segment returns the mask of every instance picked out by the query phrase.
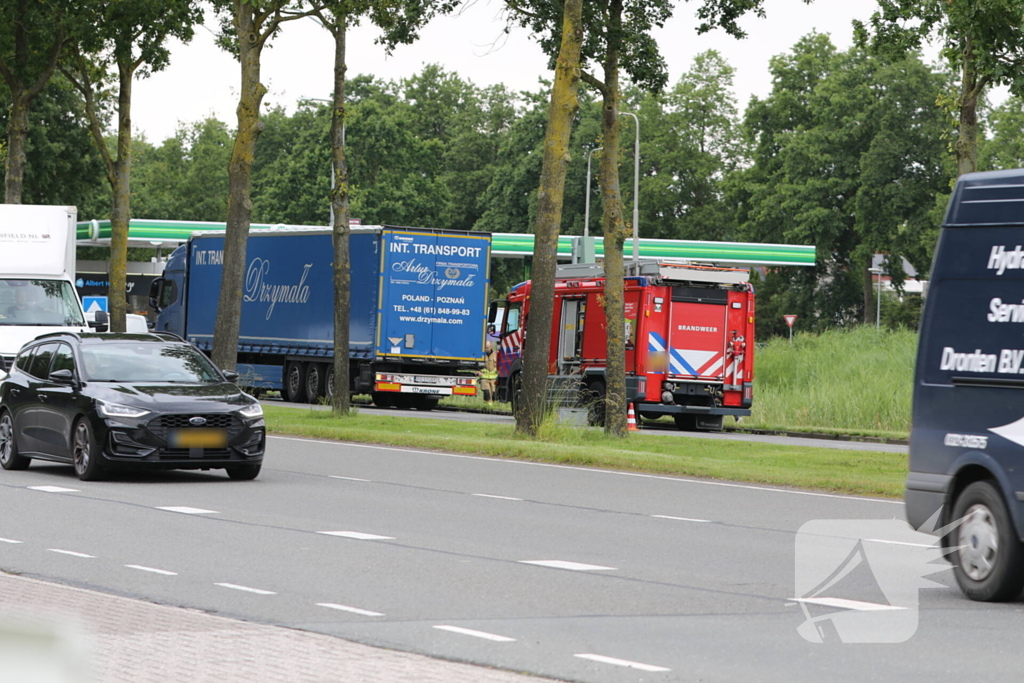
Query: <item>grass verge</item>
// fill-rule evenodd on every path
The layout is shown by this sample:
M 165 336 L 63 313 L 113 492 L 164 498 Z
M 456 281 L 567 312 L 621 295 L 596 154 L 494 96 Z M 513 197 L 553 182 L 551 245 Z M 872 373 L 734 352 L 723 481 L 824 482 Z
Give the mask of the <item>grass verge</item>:
M 700 477 L 893 498 L 901 496 L 906 475 L 906 456 L 892 453 L 799 447 L 732 441 L 635 434 L 621 440 L 606 436 L 601 430 L 547 425 L 537 440 L 518 436 L 511 426 L 360 414 L 335 419 L 329 412 L 264 405 L 268 432 L 326 439 L 441 450 L 495 457 L 663 474 Z

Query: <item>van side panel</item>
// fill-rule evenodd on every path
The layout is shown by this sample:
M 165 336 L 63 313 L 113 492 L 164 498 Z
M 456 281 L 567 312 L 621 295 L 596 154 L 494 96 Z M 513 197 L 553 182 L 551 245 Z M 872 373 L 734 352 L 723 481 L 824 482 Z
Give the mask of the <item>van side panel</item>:
M 948 523 L 956 475 L 972 465 L 998 482 L 1019 534 L 1024 527 L 1024 485 L 1024 212 L 1019 201 L 1012 202 L 1020 225 L 945 226 L 938 243 L 921 328 L 916 369 L 906 504 L 907 521 L 917 529 L 945 504 Z M 984 217 L 976 206 L 958 211 L 952 206 L 947 217 L 969 215 L 980 221 Z M 1006 206 L 993 208 L 993 220 L 1010 215 Z

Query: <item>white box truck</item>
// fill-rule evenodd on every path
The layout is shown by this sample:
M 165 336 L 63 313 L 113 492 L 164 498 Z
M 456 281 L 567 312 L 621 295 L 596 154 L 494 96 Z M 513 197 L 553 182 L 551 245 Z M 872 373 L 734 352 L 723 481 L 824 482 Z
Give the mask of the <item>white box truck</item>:
M 76 260 L 76 208 L 72 206 L 49 206 L 0 204 L 0 349 L 1 367 L 9 368 L 21 346 L 41 334 L 60 331 L 89 331 L 74 281 Z

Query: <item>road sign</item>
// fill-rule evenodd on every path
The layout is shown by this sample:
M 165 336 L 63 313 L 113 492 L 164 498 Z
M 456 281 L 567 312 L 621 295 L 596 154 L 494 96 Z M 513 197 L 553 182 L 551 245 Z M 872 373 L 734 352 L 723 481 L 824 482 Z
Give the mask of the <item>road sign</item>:
M 785 315 L 783 316 L 786 321 L 788 326 L 791 328 L 793 327 L 794 323 L 798 316 L 796 315 Z
M 90 313 L 94 313 L 98 311 L 108 312 L 108 297 L 104 296 L 85 296 L 82 300 L 85 312 Z

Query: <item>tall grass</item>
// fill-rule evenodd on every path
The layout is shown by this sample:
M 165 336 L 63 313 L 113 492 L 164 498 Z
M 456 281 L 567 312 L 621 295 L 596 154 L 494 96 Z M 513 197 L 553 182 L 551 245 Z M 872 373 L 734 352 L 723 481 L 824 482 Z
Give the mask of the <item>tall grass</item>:
M 742 422 L 746 426 L 887 432 L 905 435 L 909 431 L 913 374 L 918 334 L 907 330 L 878 330 L 871 326 L 859 326 L 850 329 L 794 336 L 792 344 L 785 338 L 773 340 L 756 352 L 753 415 Z

